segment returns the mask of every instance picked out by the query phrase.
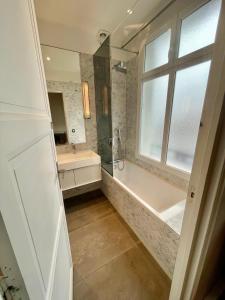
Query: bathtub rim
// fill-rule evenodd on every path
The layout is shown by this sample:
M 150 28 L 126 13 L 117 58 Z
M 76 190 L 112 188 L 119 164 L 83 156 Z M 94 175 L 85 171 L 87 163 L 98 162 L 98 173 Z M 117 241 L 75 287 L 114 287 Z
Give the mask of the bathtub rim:
M 102 168 L 102 172 L 109 176 L 123 189 L 134 198 L 142 205 L 151 212 L 157 217 L 179 236 L 181 235 L 181 229 L 176 228 L 176 226 L 172 226 L 169 221 L 171 220 L 171 218 L 176 216 L 176 215 L 175 211 L 173 215 L 168 217 L 167 212 L 174 208 L 174 211 L 178 206 L 178 205 L 184 202 L 185 204 L 186 200 L 187 199 L 183 199 L 177 203 L 173 205 L 161 213 L 160 213 L 147 203 L 140 197 L 129 188 L 117 178 L 113 175 L 113 176 L 107 172 L 104 168 Z M 152 175 L 157 177 L 157 176 L 149 172 Z M 179 209 L 179 211 L 182 211 L 182 209 Z M 159 178 L 162 180 L 164 179 Z

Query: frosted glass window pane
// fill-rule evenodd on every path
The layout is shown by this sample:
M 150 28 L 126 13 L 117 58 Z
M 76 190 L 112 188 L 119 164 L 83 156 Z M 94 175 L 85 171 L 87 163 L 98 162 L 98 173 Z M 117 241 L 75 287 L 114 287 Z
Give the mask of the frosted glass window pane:
M 161 153 L 163 136 L 164 122 L 167 98 L 168 80 L 170 76 L 166 75 L 143 83 L 142 94 L 141 112 L 140 125 L 140 154 L 153 159 L 161 161 Z
M 215 39 L 218 22 L 221 5 L 221 0 L 213 0 L 208 3 L 200 8 L 182 21 L 181 33 L 180 42 L 179 57 L 183 56 L 190 53 L 202 48 L 215 42 Z
M 167 164 L 183 170 L 190 172 L 192 168 L 193 159 L 195 150 L 201 117 L 207 84 L 210 65 L 210 61 L 205 62 L 177 72 L 176 79 L 171 122 L 167 157 Z
M 168 63 L 168 57 L 170 46 L 171 31 L 170 29 L 164 33 L 150 43 L 146 45 L 145 50 L 145 59 L 144 72 L 149 71 L 155 68 L 165 64 Z

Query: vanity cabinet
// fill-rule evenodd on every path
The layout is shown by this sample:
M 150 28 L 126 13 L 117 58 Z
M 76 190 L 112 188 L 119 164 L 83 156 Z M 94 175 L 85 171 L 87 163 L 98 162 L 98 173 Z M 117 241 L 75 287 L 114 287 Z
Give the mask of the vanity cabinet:
M 77 187 L 95 182 L 101 180 L 101 166 L 99 163 L 98 165 L 94 165 L 90 166 L 67 171 L 67 170 L 59 172 L 59 176 L 60 184 L 62 191 Z
M 63 191 L 82 186 L 88 184 L 96 182 L 101 180 L 101 163 L 100 156 L 95 153 L 91 151 L 83 151 L 73 154 L 69 153 L 58 156 L 58 169 L 60 184 Z
M 101 180 L 101 166 L 99 163 L 98 165 L 94 165 L 77 169 L 74 170 L 76 187 L 77 186 L 83 186 L 81 185 L 92 183 Z
M 74 171 L 72 170 L 65 171 L 67 170 L 63 171 L 60 171 L 59 173 L 59 177 L 60 185 L 62 190 L 65 190 L 73 188 L 75 185 Z

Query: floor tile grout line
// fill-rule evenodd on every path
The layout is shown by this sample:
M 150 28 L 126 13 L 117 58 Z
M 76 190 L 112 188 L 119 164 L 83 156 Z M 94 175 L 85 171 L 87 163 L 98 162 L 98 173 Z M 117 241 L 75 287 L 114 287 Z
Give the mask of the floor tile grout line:
M 83 274 L 81 275 L 82 279 L 86 282 L 85 279 L 102 268 L 111 263 L 121 256 L 124 255 L 124 254 L 132 249 L 137 247 L 137 245 L 135 242 L 134 245 L 130 246 L 130 247 L 123 251 L 119 254 L 114 256 L 107 262 L 100 266 L 94 270 L 84 275 Z
M 120 253 L 120 254 L 113 256 L 110 260 L 99 267 L 88 273 L 87 272 L 87 276 L 82 274 L 81 276 L 83 279 L 91 274 L 92 274 L 104 266 L 116 259 L 131 249 L 137 247 L 140 242 L 140 240 L 136 239 L 134 239 L 132 235 L 128 230 L 126 227 L 127 234 L 129 235 L 129 236 L 131 240 L 133 245 L 132 245 L 128 248 Z M 116 214 L 114 215 L 118 216 L 117 212 L 115 212 L 110 215 Z M 74 261 L 73 264 L 74 265 L 75 265 Z M 83 228 L 86 226 L 81 227 Z M 109 216 L 108 214 L 107 218 Z M 124 226 L 124 224 L 121 225 Z M 77 230 L 72 230 L 75 231 Z
M 88 274 L 88 275 L 92 273 L 93 272 L 94 272 L 105 265 L 106 265 L 111 261 L 117 258 L 118 257 L 119 257 L 128 251 L 133 248 L 138 247 L 139 241 L 135 241 L 133 238 L 129 236 L 129 237 L 131 240 L 131 245 L 125 249 L 123 250 L 118 254 L 116 254 L 110 258 L 107 262 L 103 263 L 104 264 L 100 266 L 93 270 L 86 274 Z M 76 266 L 75 262 L 73 260 L 73 265 Z M 110 246 L 108 246 L 104 249 L 109 248 L 110 248 Z M 84 276 L 83 274 L 82 277 Z
M 119 218 L 120 223 L 124 226 L 124 224 L 127 230 L 131 235 L 135 235 L 136 237 L 136 235 L 132 230 L 130 226 L 125 222 L 124 221 L 122 217 L 120 215 L 111 204 L 109 200 L 108 199 L 108 198 L 102 202 L 109 202 L 112 209 L 112 211 L 108 213 L 103 216 L 100 217 L 95 220 L 91 221 L 91 222 L 74 229 L 70 230 L 69 229 L 69 233 L 71 233 L 76 230 L 80 230 L 79 229 L 89 225 L 98 221 L 99 220 L 112 214 L 116 214 Z M 132 231 L 132 233 L 129 232 Z M 82 216 L 77 216 L 80 217 Z M 68 214 L 70 214 L 69 212 Z
M 78 204 L 77 207 L 75 205 L 71 207 L 67 208 L 66 209 L 66 213 L 68 213 L 69 214 L 74 212 L 84 210 L 82 209 L 88 210 L 98 206 L 99 207 L 106 205 L 109 202 L 110 206 L 114 207 L 111 204 L 108 199 L 101 202 L 95 203 L 93 203 L 93 204 L 89 206 L 84 206 L 86 205 L 82 204 L 80 206 L 82 205 L 82 207 L 81 207 L 80 208 Z
M 75 266 L 73 261 L 73 285 L 75 286 L 79 284 L 80 282 L 84 281 L 84 280 L 83 276 L 79 273 L 80 280 L 77 282 L 75 282 L 74 272 L 75 270 L 75 268 L 77 273 L 77 270 Z
M 102 204 L 97 207 L 94 207 L 94 206 L 87 209 L 88 208 L 83 208 L 78 210 L 76 209 L 75 209 L 71 211 L 66 210 L 66 214 L 70 216 L 72 215 L 76 215 L 78 216 L 86 214 L 87 210 L 88 212 L 93 211 L 104 208 L 109 208 L 115 210 L 114 208 L 110 206 L 106 203 Z
M 104 216 L 92 221 L 93 222 L 88 223 L 77 228 L 72 230 L 68 230 L 69 232 L 69 234 L 75 231 L 77 231 L 81 229 L 81 228 L 85 228 L 85 227 L 90 225 L 91 224 L 95 223 L 100 220 L 104 219 L 105 217 L 109 217 L 111 215 L 115 214 L 115 212 L 110 212 L 112 213 L 107 213 L 109 214 L 105 215 Z
M 67 214 L 67 216 L 69 220 L 73 220 L 75 218 L 80 218 L 84 217 L 88 215 L 88 216 L 95 214 L 98 214 L 98 212 L 92 211 L 94 212 L 89 211 L 91 212 L 88 212 L 88 214 L 86 212 L 82 214 L 75 214 L 71 215 Z M 105 209 L 104 207 L 104 211 L 111 211 L 115 212 L 115 210 L 114 210 L 110 208 L 111 209 Z M 99 212 L 99 214 L 103 213 L 104 212 Z
M 102 215 L 98 216 L 94 219 L 94 218 L 91 220 L 89 221 L 92 222 L 98 221 L 97 220 L 102 218 L 110 214 L 114 213 L 116 212 L 112 210 L 107 212 L 102 213 Z M 67 219 L 68 223 L 70 223 L 74 221 L 76 219 L 82 218 L 85 217 L 85 215 L 81 215 L 83 216 L 74 216 L 72 220 L 68 218 Z M 86 217 L 87 218 L 91 217 L 90 216 L 86 216 Z M 83 225 L 84 226 L 87 224 Z
M 75 231 L 77 231 L 88 226 L 93 223 L 97 223 L 99 221 L 103 220 L 103 219 L 108 217 L 112 215 L 117 215 L 117 213 L 115 212 L 111 212 L 113 213 L 110 213 L 107 215 L 101 218 L 87 224 L 85 224 L 85 225 L 71 231 L 68 232 L 71 233 Z
M 76 209 L 71 210 L 73 211 L 66 210 L 66 214 L 69 215 L 76 214 L 77 212 L 78 216 L 86 213 L 84 212 L 86 211 L 91 212 L 89 211 L 100 209 L 106 207 L 111 209 L 115 211 L 115 209 L 110 203 L 107 199 L 105 202 L 106 203 L 101 203 L 101 205 L 94 205 L 90 207 L 87 208 L 86 206 L 84 209 L 84 207 L 78 210 Z M 83 213 L 82 211 L 83 209 Z
M 127 227 L 129 226 L 125 223 L 123 223 L 123 221 L 120 216 L 115 210 L 111 212 L 91 222 L 73 230 L 69 231 L 69 234 L 73 233 L 94 223 L 98 223 L 98 221 L 102 221 L 102 220 L 112 216 L 114 215 L 118 217 L 118 220 L 122 226 L 126 228 L 127 233 L 131 239 L 133 245 L 132 245 L 128 248 L 120 253 L 120 254 L 113 256 L 110 260 L 106 262 L 102 265 L 90 272 L 84 275 L 80 275 L 80 277 L 84 280 L 85 277 L 89 276 L 106 265 L 117 259 L 117 258 L 121 256 L 125 253 L 129 251 L 131 249 L 137 247 L 140 242 L 140 240 L 136 239 L 133 237 L 133 233 L 130 232 L 130 228 L 128 229 Z M 75 264 L 73 261 L 73 265 L 75 266 Z
M 71 242 L 73 239 L 73 233 L 75 235 L 75 231 L 80 234 L 82 235 L 82 231 L 79 233 L 79 230 L 85 229 L 85 232 L 89 230 L 90 227 L 95 225 L 96 223 L 96 228 L 92 230 L 104 234 L 102 231 L 101 221 L 105 220 L 103 224 L 107 224 L 107 222 L 113 221 L 115 216 L 115 221 L 118 217 L 118 220 L 122 227 L 126 231 L 126 235 L 128 236 L 132 243 L 125 243 L 124 246 L 122 247 L 116 248 L 116 251 L 110 251 L 114 249 L 112 247 L 112 243 L 108 243 L 108 245 L 109 255 L 99 261 L 102 265 L 97 264 L 93 264 L 86 268 L 79 268 L 79 262 L 77 265 L 73 261 L 74 272 L 77 276 L 78 281 L 74 280 L 73 284 L 75 288 L 76 287 L 80 286 L 78 293 L 78 297 L 84 295 L 83 293 L 85 290 L 85 296 L 87 291 L 89 296 L 95 296 L 99 299 L 98 289 L 96 291 L 96 287 L 98 288 L 98 280 L 97 283 L 97 287 L 95 283 L 94 286 L 90 285 L 90 281 L 91 283 L 95 277 L 100 278 L 101 283 L 106 279 L 104 275 L 106 271 L 108 272 L 115 271 L 115 267 L 123 261 L 126 257 L 130 259 L 132 263 L 132 253 L 136 253 L 136 249 L 138 249 L 142 243 L 137 237 L 136 235 L 130 227 L 121 217 L 118 212 L 114 210 L 102 215 L 102 216 L 96 218 L 91 221 L 89 221 L 89 218 L 92 217 L 92 213 L 89 214 L 87 208 L 87 215 L 83 214 L 85 217 L 83 220 L 88 220 L 88 223 L 72 230 L 68 233 L 71 235 Z M 149 259 L 145 252 L 141 251 L 139 254 L 142 258 L 141 252 L 143 252 L 143 259 Z M 93 207 L 90 209 L 93 213 L 99 211 Z M 82 224 L 82 213 L 78 213 L 80 214 L 80 223 Z M 130 295 L 132 300 L 132 287 L 129 295 Z M 122 235 L 119 241 L 125 239 Z M 154 271 L 152 275 L 150 272 L 150 279 L 154 275 Z M 138 296 L 143 295 L 140 290 Z M 159 271 L 161 275 L 161 267 L 156 273 Z M 109 293 L 116 293 L 116 291 L 112 291 Z M 92 295 L 92 287 L 93 289 L 94 295 Z M 91 270 L 90 266 L 95 268 Z M 91 292 L 90 294 L 89 288 L 91 288 Z M 149 291 L 149 295 L 153 292 Z M 74 218 L 71 218 L 72 223 Z M 86 226 L 90 226 L 87 229 Z M 117 294 L 111 294 L 115 296 Z M 150 259 L 151 264 L 152 266 L 152 262 Z M 75 218 L 76 213 L 74 213 Z M 153 260 L 155 264 L 155 260 L 153 259 Z M 165 298 L 160 298 L 161 300 Z M 111 227 L 108 228 L 111 230 Z M 73 256 L 76 258 L 76 255 Z M 128 248 L 123 247 L 126 246 Z M 149 270 L 151 271 L 151 267 Z M 154 295 L 155 292 L 153 291 Z M 131 251 L 131 255 L 130 252 L 128 252 Z M 76 261 L 76 259 L 73 260 Z M 79 238 L 78 241 L 79 243 Z M 144 248 L 146 251 L 145 247 Z M 75 278 L 76 280 L 76 275 Z

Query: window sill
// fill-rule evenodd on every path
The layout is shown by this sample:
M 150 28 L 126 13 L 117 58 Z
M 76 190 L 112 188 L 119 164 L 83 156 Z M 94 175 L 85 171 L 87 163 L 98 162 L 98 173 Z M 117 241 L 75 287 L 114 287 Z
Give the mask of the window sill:
M 165 172 L 167 174 L 171 174 L 169 175 L 175 176 L 181 179 L 188 181 L 190 180 L 190 177 L 191 173 L 184 171 L 181 170 L 171 166 L 167 165 L 166 164 L 156 160 L 152 159 L 140 154 L 141 153 L 136 153 L 136 159 L 137 159 L 151 166 L 158 168 L 161 172 Z

